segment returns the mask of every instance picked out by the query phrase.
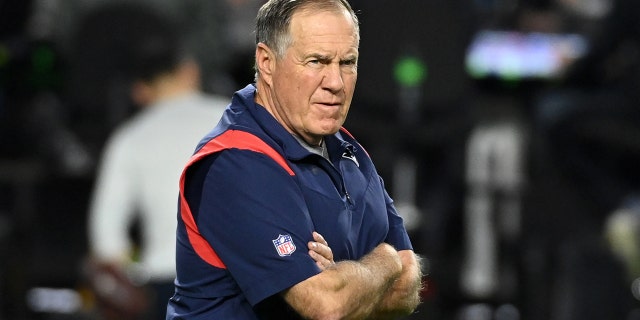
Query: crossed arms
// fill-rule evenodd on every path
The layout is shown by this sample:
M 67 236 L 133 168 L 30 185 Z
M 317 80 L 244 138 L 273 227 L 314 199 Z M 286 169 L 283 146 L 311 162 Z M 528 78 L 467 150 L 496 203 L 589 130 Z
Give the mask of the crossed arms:
M 358 261 L 345 261 L 334 263 L 330 248 L 320 234 L 314 233 L 314 241 L 309 243 L 310 254 L 323 271 L 317 275 L 295 285 L 283 293 L 285 300 L 302 316 L 309 319 L 389 319 L 410 314 L 420 302 L 419 293 L 422 288 L 422 275 L 419 260 L 412 250 L 396 251 L 392 246 L 385 243 L 380 244 L 371 252 Z

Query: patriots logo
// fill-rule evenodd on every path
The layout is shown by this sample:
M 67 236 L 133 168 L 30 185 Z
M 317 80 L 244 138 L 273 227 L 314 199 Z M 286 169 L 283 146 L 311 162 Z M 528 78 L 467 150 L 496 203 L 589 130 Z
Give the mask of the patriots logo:
M 290 256 L 296 249 L 296 247 L 290 235 L 282 235 L 280 234 L 276 239 L 272 240 L 274 246 L 279 256 L 283 257 L 286 256 Z
M 343 158 L 348 159 L 352 161 L 356 164 L 357 167 L 359 167 L 359 164 L 356 157 L 351 151 L 348 150 L 344 152 L 342 156 Z

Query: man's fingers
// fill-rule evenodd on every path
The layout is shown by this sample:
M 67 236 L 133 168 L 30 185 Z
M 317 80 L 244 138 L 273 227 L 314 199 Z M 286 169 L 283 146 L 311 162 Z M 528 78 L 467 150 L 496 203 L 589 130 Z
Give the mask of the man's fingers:
M 313 251 L 330 260 L 333 259 L 332 249 L 325 244 L 319 242 L 313 241 L 309 241 L 308 246 L 309 250 Z
M 316 263 L 321 270 L 323 271 L 329 267 L 335 263 L 331 260 L 325 258 L 325 257 L 318 253 L 312 250 L 309 250 L 309 254 Z
M 322 271 L 334 264 L 332 251 L 330 247 L 326 245 L 326 241 L 323 239 L 317 239 L 322 241 L 323 243 L 316 241 L 310 241 L 308 244 L 309 254 L 316 263 Z M 315 235 L 313 239 L 316 239 Z
M 313 237 L 315 241 L 320 243 L 328 247 L 328 244 L 322 235 L 317 232 L 314 231 L 313 233 Z
M 310 241 L 308 245 L 309 249 L 309 254 L 319 267 L 323 271 L 331 266 L 335 263 L 333 259 L 333 253 L 327 242 L 322 235 L 317 232 L 313 232 L 313 237 L 314 241 Z
M 310 241 L 308 246 L 310 250 L 314 251 L 322 256 L 328 260 L 333 260 L 333 254 L 331 249 L 327 244 L 326 246 L 326 242 L 322 243 L 313 241 Z

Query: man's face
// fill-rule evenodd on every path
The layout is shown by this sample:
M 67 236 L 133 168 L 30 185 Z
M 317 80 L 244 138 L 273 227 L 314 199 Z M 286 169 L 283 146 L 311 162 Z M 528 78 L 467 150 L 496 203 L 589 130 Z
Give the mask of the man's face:
M 346 13 L 340 14 L 332 12 L 308 12 L 304 10 L 293 15 L 290 27 L 292 43 L 281 60 L 277 60 L 273 77 L 273 99 L 275 115 L 286 128 L 312 144 L 320 143 L 322 136 L 337 132 L 344 123 L 350 106 L 356 83 L 357 75 L 358 41 L 352 20 Z

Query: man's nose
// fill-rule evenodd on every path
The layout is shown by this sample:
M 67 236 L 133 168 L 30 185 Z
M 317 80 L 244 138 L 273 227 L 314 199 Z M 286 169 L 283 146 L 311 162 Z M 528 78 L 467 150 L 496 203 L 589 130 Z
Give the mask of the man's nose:
M 340 91 L 344 88 L 344 84 L 342 71 L 339 63 L 331 63 L 326 66 L 322 84 L 325 89 L 329 90 L 334 93 Z

